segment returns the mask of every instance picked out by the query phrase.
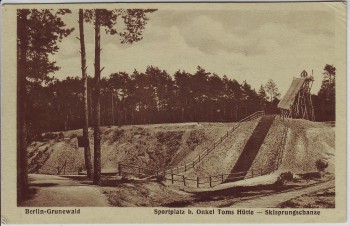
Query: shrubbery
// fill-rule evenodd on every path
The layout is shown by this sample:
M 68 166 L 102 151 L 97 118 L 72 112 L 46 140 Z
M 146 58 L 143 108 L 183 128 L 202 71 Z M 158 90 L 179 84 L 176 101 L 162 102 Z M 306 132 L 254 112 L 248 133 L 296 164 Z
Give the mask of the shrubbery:
M 39 140 L 43 141 L 48 140 L 52 140 L 57 139 L 62 140 L 64 139 L 64 135 L 63 132 L 57 133 L 59 134 L 55 133 L 47 132 L 49 133 L 46 133 L 42 135 L 40 135 Z
M 56 138 L 57 136 L 58 135 L 50 132 L 43 134 L 41 137 L 42 140 L 51 140 Z
M 64 139 L 64 135 L 61 131 L 58 135 L 58 139 L 60 139 L 60 140 Z
M 165 181 L 165 179 L 164 175 L 161 174 L 161 175 L 156 176 L 156 180 L 159 182 L 161 182 Z
M 318 171 L 320 172 L 324 172 L 325 170 L 328 166 L 328 161 L 325 159 L 318 159 L 315 163 L 315 165 Z
M 118 129 L 114 131 L 112 135 L 112 139 L 111 137 L 112 142 L 117 141 L 123 136 L 125 131 L 121 129 Z
M 275 185 L 280 186 L 286 185 L 284 184 L 287 183 L 285 182 L 292 181 L 294 177 L 293 173 L 288 171 L 289 172 L 284 172 L 280 174 L 275 183 Z
M 192 150 L 192 151 L 206 139 L 205 135 L 204 130 L 195 130 L 191 131 L 188 138 L 186 142 L 190 150 Z
M 71 139 L 77 138 L 77 134 L 75 133 L 74 133 L 70 136 L 70 140 Z

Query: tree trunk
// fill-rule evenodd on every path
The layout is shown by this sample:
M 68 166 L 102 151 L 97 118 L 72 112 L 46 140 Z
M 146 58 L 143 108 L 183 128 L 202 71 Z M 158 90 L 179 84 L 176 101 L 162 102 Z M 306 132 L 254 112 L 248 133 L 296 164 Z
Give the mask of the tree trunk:
M 95 118 L 94 129 L 94 175 L 93 182 L 95 185 L 99 185 L 101 181 L 101 151 L 100 118 L 100 76 L 101 72 L 100 65 L 100 51 L 101 53 L 100 44 L 100 10 L 96 9 L 95 12 L 95 68 L 95 99 L 94 97 L 95 103 L 95 110 L 94 114 Z
M 235 121 L 238 121 L 238 107 L 236 104 L 234 110 L 235 108 Z
M 30 13 L 22 10 L 17 19 L 17 35 L 19 42 L 18 41 L 17 64 L 17 204 L 19 205 L 22 200 L 27 196 L 28 188 L 27 153 L 27 138 L 26 115 L 26 78 L 26 74 L 25 72 L 27 59 L 26 57 L 28 48 L 27 37 L 26 38 L 27 15 Z
M 111 91 L 111 115 L 112 119 L 110 120 L 112 120 L 111 124 L 113 127 L 114 123 L 114 108 L 113 110 L 114 106 L 113 100 L 114 101 L 113 95 L 113 91 Z
M 182 107 L 181 114 L 181 122 L 184 122 L 184 107 Z
M 124 106 L 122 112 L 121 110 L 121 115 L 120 115 L 122 120 L 121 121 L 122 124 L 124 125 L 128 123 L 127 118 L 127 108 L 126 110 Z
M 92 98 L 91 96 L 94 91 L 93 90 L 92 85 L 90 85 L 89 100 L 89 105 L 90 103 L 89 110 L 89 118 L 90 126 L 93 126 L 93 105 Z
M 143 117 L 142 114 L 143 116 L 142 112 L 143 114 L 142 109 L 140 104 L 139 115 L 140 115 L 140 119 L 138 123 L 141 124 L 143 124 Z
M 104 126 L 105 124 L 105 102 L 103 96 L 104 98 L 103 94 L 101 95 L 102 97 L 102 101 L 101 101 L 101 96 L 100 98 L 100 126 Z
M 271 114 L 273 109 L 273 97 L 271 93 L 271 97 L 270 101 L 271 99 L 270 106 L 270 111 L 267 113 Z
M 84 15 L 83 9 L 79 9 L 79 28 L 80 34 L 81 56 L 81 66 L 83 82 L 83 89 L 84 117 L 83 134 L 83 138 L 85 142 L 84 151 L 85 165 L 87 172 L 87 176 L 92 179 L 92 168 L 91 157 L 89 141 L 88 127 L 89 123 L 88 101 L 88 82 L 86 70 L 86 53 L 85 49 L 84 30 L 84 22 L 83 13 Z
M 64 121 L 65 119 L 64 124 L 64 131 L 67 131 L 68 129 L 68 116 L 67 114 L 65 118 Z
M 132 124 L 135 125 L 135 120 L 134 107 L 132 109 Z
M 224 122 L 227 122 L 228 121 L 226 117 L 226 100 L 224 100 L 224 104 L 223 115 Z

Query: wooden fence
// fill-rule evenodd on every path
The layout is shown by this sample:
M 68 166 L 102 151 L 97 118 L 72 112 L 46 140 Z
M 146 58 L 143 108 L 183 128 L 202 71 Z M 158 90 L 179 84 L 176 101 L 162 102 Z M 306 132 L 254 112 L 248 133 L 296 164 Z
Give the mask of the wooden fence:
M 165 179 L 167 175 L 175 175 L 180 176 L 179 173 L 187 172 L 190 168 L 194 168 L 196 164 L 197 164 L 206 156 L 210 153 L 221 143 L 227 138 L 229 134 L 236 130 L 240 125 L 240 123 L 248 121 L 253 120 L 264 115 L 264 111 L 259 111 L 254 113 L 239 121 L 237 124 L 218 140 L 210 145 L 209 147 L 199 154 L 197 158 L 190 162 L 186 163 L 181 166 L 171 168 L 166 170 L 164 169 L 151 169 L 137 166 L 123 163 L 118 163 L 117 169 L 118 168 L 117 172 L 113 173 L 100 173 L 105 174 L 111 175 L 112 174 L 116 174 L 120 176 L 127 175 L 133 175 L 137 176 L 141 178 L 154 178 L 162 175 Z M 192 180 L 188 178 L 184 180 L 186 185 L 186 180 Z M 78 174 L 85 174 L 79 171 L 78 171 Z M 173 177 L 173 181 L 175 181 L 174 176 Z
M 178 174 L 176 170 L 171 169 L 170 172 L 166 171 L 164 173 L 164 179 L 171 182 L 172 184 L 176 183 L 188 187 L 198 187 L 196 188 L 205 187 L 212 187 L 224 183 L 226 178 L 230 176 L 230 180 L 235 181 L 252 178 L 269 174 L 277 170 L 282 162 L 284 151 L 284 147 L 286 142 L 288 130 L 287 124 L 283 122 L 283 126 L 284 125 L 282 134 L 281 139 L 277 141 L 276 146 L 278 154 L 277 160 L 275 165 L 266 168 L 254 168 L 247 171 L 232 173 L 225 174 L 213 175 L 202 177 L 191 178 L 184 175 Z
M 234 173 L 230 173 L 200 177 L 193 178 L 187 177 L 185 175 L 166 173 L 164 178 L 166 181 L 170 181 L 173 185 L 174 183 L 187 187 L 194 187 L 198 188 L 205 187 L 212 187 L 216 186 L 225 182 L 226 178 L 230 177 L 230 180 L 236 181 L 246 179 L 252 178 L 269 174 L 274 171 L 279 167 L 277 166 L 274 167 L 266 169 L 260 168 L 252 169 L 248 171 Z
M 145 178 L 151 176 L 155 176 L 158 174 L 158 170 L 154 170 L 147 168 L 127 164 L 123 163 L 118 163 L 118 169 L 117 174 L 120 176 L 131 174 L 129 175 L 135 175 L 141 178 Z
M 66 172 L 67 160 L 65 160 L 64 164 L 61 166 L 63 167 L 57 166 L 57 175 L 60 175 L 62 172 L 63 170 L 63 174 L 64 176 Z
M 189 169 L 193 168 L 206 156 L 210 153 L 221 143 L 227 138 L 229 134 L 236 130 L 240 125 L 240 123 L 255 119 L 264 115 L 264 112 L 260 111 L 253 114 L 243 119 L 218 140 L 212 144 L 205 150 L 198 155 L 199 156 L 190 162 L 178 167 L 174 167 L 167 170 L 151 169 L 123 163 L 118 163 L 118 170 L 117 174 L 121 176 L 125 174 L 130 174 L 138 176 L 141 178 L 149 178 L 162 177 L 165 181 L 169 181 L 173 184 L 177 184 L 188 187 L 212 187 L 224 183 L 227 177 L 234 181 L 252 178 L 269 174 L 277 170 L 282 162 L 288 129 L 288 125 L 282 119 L 281 121 L 284 126 L 281 139 L 276 143 L 278 155 L 276 165 L 265 168 L 254 168 L 247 171 L 234 173 L 230 173 L 193 178 L 187 177 L 181 173 L 187 172 Z
M 220 139 L 213 143 L 207 148 L 199 154 L 196 158 L 191 161 L 186 163 L 186 162 L 182 165 L 180 166 L 171 168 L 166 170 L 166 174 L 169 174 L 174 173 L 178 174 L 186 172 L 190 169 L 195 167 L 198 163 L 200 163 L 202 159 L 208 155 L 220 144 L 232 133 L 237 129 L 238 129 L 241 124 L 241 123 L 259 118 L 265 114 L 264 111 L 258 111 L 254 113 L 241 120 L 221 137 Z

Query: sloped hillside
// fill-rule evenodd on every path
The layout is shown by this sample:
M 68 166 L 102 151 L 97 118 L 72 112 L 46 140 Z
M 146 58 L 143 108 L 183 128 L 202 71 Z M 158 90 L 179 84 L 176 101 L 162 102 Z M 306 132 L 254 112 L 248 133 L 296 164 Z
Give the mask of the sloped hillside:
M 296 173 L 312 172 L 317 171 L 315 163 L 318 159 L 324 159 L 328 160 L 329 164 L 327 171 L 333 173 L 334 171 L 335 140 L 335 128 L 326 123 L 309 121 L 297 119 L 292 119 L 288 121 L 289 129 L 282 162 L 279 171 L 290 171 Z
M 260 169 L 263 172 L 268 172 L 277 166 L 279 154 L 283 154 L 279 152 L 279 145 L 280 145 L 283 138 L 283 134 L 285 127 L 284 123 L 281 118 L 277 116 L 274 121 L 270 128 L 270 129 L 266 135 L 266 136 L 253 163 L 250 168 L 250 170 L 257 170 L 259 174 Z
M 115 172 L 117 168 L 117 163 L 122 162 L 151 169 L 162 168 L 165 166 L 174 166 L 195 156 L 235 125 L 231 123 L 181 123 L 179 124 L 169 124 L 111 127 L 105 127 L 101 128 L 102 138 L 101 146 L 102 154 L 101 159 L 103 172 Z M 75 130 L 63 132 L 65 139 L 42 142 L 37 141 L 32 143 L 28 148 L 28 163 L 30 172 L 36 172 L 38 168 L 40 173 L 56 174 L 58 165 L 61 167 L 67 161 L 65 174 L 76 174 L 79 168 L 84 166 L 84 152 L 83 148 L 78 148 L 76 135 L 82 135 L 82 130 Z M 91 152 L 93 156 L 93 130 L 89 130 Z
M 327 123 L 313 122 L 305 120 L 290 119 L 282 121 L 281 117 L 276 117 L 268 132 L 250 169 L 258 170 L 255 173 L 268 172 L 279 166 L 278 170 L 274 174 L 278 175 L 279 173 L 289 171 L 297 174 L 317 171 L 315 163 L 318 159 L 326 159 L 330 166 L 325 170 L 333 174 L 334 170 L 335 132 L 333 127 Z M 256 121 L 249 122 L 232 134 L 198 165 L 184 174 L 188 178 L 196 179 L 198 176 L 201 180 L 200 181 L 208 184 L 209 179 L 206 177 L 230 173 L 230 171 L 242 152 L 244 146 L 251 135 L 257 123 L 257 119 Z M 281 143 L 284 130 L 288 128 L 283 152 L 278 147 Z M 188 181 L 188 185 L 196 186 L 196 181 Z M 280 166 L 278 161 L 279 155 L 282 155 L 282 160 Z M 212 179 L 217 180 L 217 176 Z M 174 179 L 178 179 L 175 175 Z
M 102 172 L 116 172 L 118 162 L 126 163 L 151 169 L 180 166 L 190 162 L 195 158 L 213 142 L 218 140 L 224 134 L 233 127 L 233 123 L 182 123 L 178 124 L 168 124 L 113 127 L 102 127 Z M 329 163 L 328 172 L 334 172 L 335 137 L 335 130 L 329 124 L 292 119 L 285 121 L 288 129 L 282 162 L 277 172 L 290 171 L 294 173 L 316 172 L 315 162 L 319 159 L 327 159 Z M 66 174 L 77 174 L 79 168 L 84 167 L 84 161 L 83 148 L 78 148 L 76 135 L 80 135 L 82 130 L 63 132 L 65 139 L 42 142 L 33 142 L 28 148 L 28 155 L 29 171 L 50 174 L 57 174 L 57 166 L 62 167 L 66 161 Z M 212 152 L 193 168 L 189 169 L 184 175 L 188 178 L 204 177 L 229 173 L 239 157 L 247 141 L 258 123 L 258 119 L 256 120 L 242 123 L 240 127 L 232 133 Z M 278 154 L 277 146 L 281 139 L 284 125 L 278 116 L 273 123 L 250 169 L 262 168 L 266 170 L 277 164 Z M 93 155 L 93 131 L 90 129 L 90 147 Z
M 257 124 L 259 120 L 257 119 L 255 120 L 241 123 L 240 127 L 232 133 L 207 156 L 197 165 L 193 168 L 189 169 L 188 173 L 185 173 L 186 177 L 192 178 L 201 177 L 206 177 L 210 175 L 216 175 L 225 174 L 229 173 L 239 157 L 246 143 L 253 131 Z

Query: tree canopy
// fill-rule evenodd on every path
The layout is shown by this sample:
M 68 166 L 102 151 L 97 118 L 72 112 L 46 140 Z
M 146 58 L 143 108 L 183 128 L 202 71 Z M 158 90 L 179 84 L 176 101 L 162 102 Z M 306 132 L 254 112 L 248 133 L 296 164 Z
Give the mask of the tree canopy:
M 35 129 L 31 128 L 39 125 L 30 124 L 33 122 L 32 117 L 36 116 L 37 112 L 47 107 L 45 102 L 38 101 L 32 98 L 34 93 L 34 95 L 39 93 L 43 82 L 48 82 L 53 79 L 47 75 L 51 72 L 57 71 L 59 68 L 54 61 L 49 60 L 49 55 L 54 54 L 58 51 L 58 43 L 72 32 L 74 28 L 66 28 L 66 24 L 62 21 L 61 16 L 71 11 L 64 9 L 57 10 L 47 9 L 19 9 L 17 13 L 17 103 L 17 186 L 18 202 L 28 195 L 27 184 L 28 180 L 27 173 L 27 145 L 33 137 Z M 41 126 L 36 131 L 41 131 Z M 50 98 L 50 96 L 45 96 L 44 98 Z
M 315 116 L 317 121 L 335 121 L 335 115 L 336 93 L 335 84 L 336 68 L 332 65 L 327 64 L 324 68 L 323 78 L 322 82 L 321 87 L 317 95 L 313 96 L 313 101 L 315 109 Z
M 132 73 L 121 72 L 113 73 L 108 77 L 101 80 L 101 126 L 112 125 L 185 122 L 195 121 L 202 122 L 226 122 L 237 121 L 251 113 L 262 109 L 268 101 L 261 97 L 261 89 L 259 94 L 247 83 L 239 84 L 235 79 L 228 79 L 226 75 L 222 77 L 215 73 L 210 73 L 200 66 L 194 74 L 183 71 L 178 71 L 171 75 L 166 71 L 150 65 L 143 73 L 136 70 Z M 36 130 L 45 131 L 72 129 L 78 129 L 82 124 L 83 117 L 81 110 L 83 103 L 81 77 L 69 77 L 64 80 L 53 80 L 46 86 L 39 86 L 32 96 L 38 102 L 35 106 L 41 109 L 39 114 L 33 115 L 33 124 L 38 126 Z M 91 116 L 91 96 L 93 80 L 89 77 L 88 96 L 89 113 Z M 93 125 L 90 116 L 90 125 Z
M 52 79 L 48 74 L 55 71 L 59 70 L 59 66 L 56 66 L 56 62 L 49 59 L 49 55 L 54 54 L 58 51 L 58 43 L 62 41 L 62 39 L 70 34 L 75 28 L 67 28 L 61 17 L 63 15 L 67 13 L 71 13 L 71 11 L 67 9 L 54 10 L 50 9 L 22 9 L 17 11 L 17 17 L 20 22 L 19 26 L 17 39 L 18 47 L 17 52 L 20 60 L 25 57 L 26 64 L 20 69 L 30 82 L 37 82 L 48 81 Z M 21 54 L 24 50 L 26 52 L 25 56 Z

